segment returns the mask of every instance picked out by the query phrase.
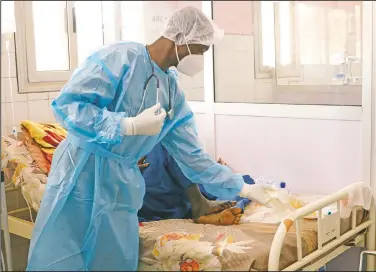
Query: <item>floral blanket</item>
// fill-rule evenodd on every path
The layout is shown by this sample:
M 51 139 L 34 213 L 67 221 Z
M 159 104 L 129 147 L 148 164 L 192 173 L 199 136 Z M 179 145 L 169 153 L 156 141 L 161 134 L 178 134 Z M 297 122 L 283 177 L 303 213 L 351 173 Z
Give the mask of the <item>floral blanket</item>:
M 277 226 L 275 225 L 251 223 L 236 225 L 226 227 L 222 226 L 204 225 L 196 224 L 189 220 L 165 220 L 161 221 L 144 223 L 144 227 L 140 227 L 140 248 L 139 271 L 248 271 L 252 269 L 263 271 L 267 271 L 268 258 L 271 245 Z M 281 258 L 282 267 L 286 267 L 297 260 L 296 253 L 296 237 L 295 232 L 290 232 L 286 240 Z M 315 250 L 317 246 L 316 231 L 312 230 L 306 230 L 302 236 L 303 244 L 303 251 L 304 255 Z
M 53 154 L 56 148 L 62 140 L 66 138 L 67 134 L 66 130 L 58 124 L 46 124 L 38 123 L 27 120 L 21 122 L 21 127 L 24 134 L 24 142 L 30 152 L 31 156 L 39 167 L 44 173 L 48 174 L 50 170 Z
M 243 219 L 240 225 L 226 226 L 203 225 L 194 223 L 190 220 L 165 220 L 153 222 L 145 222 L 140 229 L 140 242 L 139 271 L 248 271 L 252 270 L 267 271 L 269 254 L 272 243 L 278 224 L 248 222 Z M 301 221 L 302 233 L 301 231 L 303 257 L 317 249 L 317 223 L 315 219 L 306 219 Z M 293 225 L 286 236 L 280 260 L 280 270 L 285 268 L 297 261 L 297 245 L 296 232 Z M 258 212 L 264 214 L 259 204 L 253 203 L 246 208 L 243 218 L 251 217 Z M 341 233 L 348 231 L 351 226 L 351 218 L 341 220 Z M 358 225 L 367 218 L 365 211 L 359 211 L 357 217 Z

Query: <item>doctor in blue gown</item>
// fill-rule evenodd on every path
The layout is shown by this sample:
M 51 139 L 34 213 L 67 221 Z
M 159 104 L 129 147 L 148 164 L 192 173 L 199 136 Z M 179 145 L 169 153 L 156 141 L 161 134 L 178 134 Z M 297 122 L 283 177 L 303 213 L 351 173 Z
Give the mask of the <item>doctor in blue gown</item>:
M 205 153 L 198 143 L 193 113 L 187 103 L 183 93 L 178 86 L 176 75 L 169 68 L 174 67 L 191 77 L 203 69 L 203 53 L 224 35 L 213 22 L 197 9 L 188 7 L 175 12 L 170 19 L 161 38 L 149 46 L 131 42 L 123 42 L 106 46 L 92 54 L 74 73 L 59 95 L 52 103 L 52 108 L 59 123 L 68 130 L 68 136 L 58 147 L 54 155 L 46 189 L 36 221 L 30 245 L 27 270 L 48 271 L 58 270 L 73 271 L 136 270 L 138 265 L 139 231 L 137 212 L 141 208 L 145 191 L 145 183 L 137 164 L 138 160 L 150 152 L 159 141 L 176 161 L 182 172 L 191 182 L 203 184 L 209 193 L 224 199 L 239 195 L 266 204 L 269 200 L 263 186 L 245 184 L 241 175 L 233 174 L 228 168 L 217 163 Z

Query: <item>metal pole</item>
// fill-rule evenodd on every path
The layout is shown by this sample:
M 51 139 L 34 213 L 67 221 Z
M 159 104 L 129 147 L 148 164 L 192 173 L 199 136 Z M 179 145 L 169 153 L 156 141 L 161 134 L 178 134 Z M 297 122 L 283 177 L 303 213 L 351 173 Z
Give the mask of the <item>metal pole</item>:
M 364 270 L 363 265 L 364 256 L 367 255 L 371 255 L 376 256 L 376 251 L 362 251 L 360 256 L 359 271 L 365 271 L 367 270 Z
M 4 173 L 5 172 L 1 171 L 1 209 L 2 223 L 2 227 L 4 232 L 4 236 L 5 250 L 7 271 L 12 271 L 13 269 L 12 264 L 12 260 L 11 245 L 9 229 L 8 224 L 8 217 L 6 199 L 5 189 L 4 182 Z

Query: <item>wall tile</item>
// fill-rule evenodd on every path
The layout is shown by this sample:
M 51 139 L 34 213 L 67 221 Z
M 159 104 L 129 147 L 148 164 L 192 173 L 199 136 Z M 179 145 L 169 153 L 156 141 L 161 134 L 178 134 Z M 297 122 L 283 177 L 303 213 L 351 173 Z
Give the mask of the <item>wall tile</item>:
M 226 34 L 251 35 L 253 32 L 253 5 L 252 1 L 213 1 L 213 17 L 215 21 L 219 27 L 223 28 Z
M 8 56 L 6 53 L 2 53 L 1 56 L 1 78 L 8 78 L 9 76 L 9 69 Z M 11 78 L 15 78 L 16 76 L 16 68 L 15 53 L 12 53 L 9 55 L 10 59 L 10 76 Z
M 27 94 L 22 94 L 18 93 L 18 89 L 17 78 L 11 78 L 10 80 L 7 78 L 2 78 L 1 81 L 1 88 L 2 98 L 2 102 L 11 102 L 12 100 L 12 95 L 13 93 L 13 101 L 16 102 L 22 102 L 27 101 Z M 10 90 L 10 86 L 9 82 L 11 82 L 12 86 L 12 94 L 11 94 Z
M 52 104 L 53 99 L 49 99 L 48 102 L 48 122 L 56 122 L 56 120 L 51 107 L 51 102 Z
M 214 63 L 215 67 L 215 100 L 218 102 L 238 102 L 245 103 L 247 99 L 247 93 L 253 90 L 254 82 L 254 69 L 253 62 L 254 58 L 253 45 L 253 36 L 225 35 L 223 41 L 215 47 L 214 52 L 215 59 Z
M 30 119 L 29 118 L 28 103 L 26 102 L 15 102 L 14 105 L 14 110 L 15 124 L 18 128 L 19 130 L 21 121 Z M 13 112 L 12 103 L 5 103 L 5 108 L 7 120 L 7 125 L 8 133 L 12 132 L 13 120 Z
M 28 93 L 27 96 L 28 94 L 28 99 L 29 101 L 40 100 L 48 100 L 49 96 L 48 92 L 42 92 L 38 93 Z
M 2 135 L 7 135 L 6 131 L 7 123 L 7 117 L 6 112 L 5 103 L 1 103 L 1 135 L 4 136 Z
M 9 37 L 9 34 L 1 34 L 1 53 L 5 53 L 7 52 L 6 45 L 6 41 Z M 10 53 L 14 53 L 15 52 L 14 35 L 15 34 L 11 34 L 10 36 L 9 45 L 9 51 Z
M 36 122 L 48 122 L 50 114 L 49 114 L 48 110 L 50 110 L 48 100 L 35 100 L 33 101 L 28 101 L 29 111 L 29 119 Z
M 50 99 L 54 99 L 58 97 L 60 93 L 61 92 L 49 92 L 48 95 L 49 100 Z
M 4 87 L 2 86 L 6 84 L 5 83 L 4 84 L 3 79 L 1 79 L 1 91 L 0 89 L 1 95 L 1 103 L 5 103 L 6 101 L 6 91 Z

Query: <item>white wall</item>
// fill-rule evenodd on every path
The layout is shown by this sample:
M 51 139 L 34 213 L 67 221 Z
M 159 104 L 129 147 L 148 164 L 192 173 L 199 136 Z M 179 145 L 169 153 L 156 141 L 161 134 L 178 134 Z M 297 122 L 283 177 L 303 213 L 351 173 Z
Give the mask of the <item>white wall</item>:
M 248 174 L 255 178 L 264 175 L 287 182 L 293 192 L 330 193 L 354 182 L 361 181 L 362 172 L 361 121 L 318 120 L 314 119 L 280 118 L 242 116 L 216 115 L 216 155 L 223 158 L 236 172 Z M 195 115 L 199 135 L 203 143 L 205 139 L 206 123 L 205 115 L 201 114 Z
M 349 121 L 302 119 L 232 116 L 218 115 L 216 119 L 216 147 L 217 155 L 222 157 L 239 172 L 247 173 L 254 177 L 262 175 L 268 175 L 287 182 L 288 186 L 296 192 L 306 192 L 329 193 L 349 184 L 361 180 L 361 121 Z
M 11 82 L 13 91 L 14 107 L 15 122 L 19 129 L 20 121 L 29 119 L 34 121 L 47 122 L 53 122 L 54 118 L 51 109 L 49 105 L 51 101 L 57 94 L 57 92 L 45 93 L 18 94 L 17 74 L 15 58 L 15 52 L 14 39 L 12 38 L 10 45 L 10 55 L 11 65 L 10 69 L 11 79 L 8 79 L 9 68 L 8 59 L 8 55 L 6 51 L 5 41 L 7 36 L 5 35 L 1 35 L 1 135 L 8 135 L 12 133 L 13 120 L 12 113 L 11 93 L 9 83 Z

